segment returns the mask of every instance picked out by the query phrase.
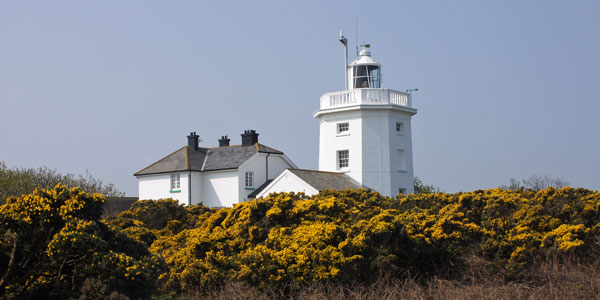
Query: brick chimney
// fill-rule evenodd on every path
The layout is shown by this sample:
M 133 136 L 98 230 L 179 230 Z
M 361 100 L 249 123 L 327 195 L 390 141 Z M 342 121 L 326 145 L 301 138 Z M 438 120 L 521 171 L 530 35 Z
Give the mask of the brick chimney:
M 243 134 L 241 134 L 242 140 L 242 146 L 251 146 L 258 142 L 258 136 L 259 134 L 254 130 L 245 130 Z
M 196 150 L 198 150 L 199 146 L 199 136 L 195 133 L 197 132 L 191 132 L 189 136 L 187 136 L 188 140 L 188 146 L 193 149 Z
M 223 136 L 222 135 L 221 139 L 218 140 L 219 144 L 219 147 L 229 146 L 230 144 L 230 140 L 227 135 Z

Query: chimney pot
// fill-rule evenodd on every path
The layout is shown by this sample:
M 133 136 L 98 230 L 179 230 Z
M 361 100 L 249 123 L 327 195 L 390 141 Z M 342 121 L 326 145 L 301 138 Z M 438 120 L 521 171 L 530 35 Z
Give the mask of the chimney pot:
M 219 147 L 228 146 L 229 146 L 230 139 L 229 139 L 227 135 L 223 136 L 222 135 L 221 139 L 217 140 L 219 141 Z
M 242 137 L 242 146 L 251 146 L 257 143 L 258 143 L 258 136 L 259 134 L 254 130 L 245 130 L 243 134 L 241 135 Z
M 195 133 L 197 132 L 191 132 L 189 136 L 187 136 L 188 140 L 188 146 L 193 149 L 196 150 L 198 150 L 199 146 L 199 136 Z

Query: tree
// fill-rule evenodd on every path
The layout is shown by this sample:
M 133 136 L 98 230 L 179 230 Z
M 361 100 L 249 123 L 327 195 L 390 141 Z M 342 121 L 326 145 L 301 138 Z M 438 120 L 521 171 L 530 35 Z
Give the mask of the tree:
M 443 192 L 441 189 L 432 185 L 425 185 L 419 177 L 415 177 L 414 180 L 414 193 L 417 194 L 431 194 L 436 193 Z
M 86 175 L 80 175 L 76 177 L 74 174 L 67 173 L 66 175 L 60 173 L 56 170 L 50 169 L 46 167 L 34 168 L 8 168 L 4 162 L 0 160 L 0 204 L 4 203 L 7 197 L 12 196 L 18 197 L 18 196 L 31 193 L 37 188 L 44 189 L 51 189 L 59 183 L 66 185 L 68 188 L 79 187 L 84 190 L 91 193 L 99 193 L 107 197 L 123 197 L 125 194 L 117 189 L 113 184 L 104 184 L 101 180 L 94 177 L 86 171 Z
M 510 177 L 510 183 L 507 185 L 501 185 L 499 188 L 508 190 L 527 189 L 535 191 L 543 190 L 549 187 L 553 187 L 558 189 L 571 185 L 566 179 L 560 178 L 553 178 L 546 175 L 531 175 L 530 177 L 522 179 L 520 181 Z

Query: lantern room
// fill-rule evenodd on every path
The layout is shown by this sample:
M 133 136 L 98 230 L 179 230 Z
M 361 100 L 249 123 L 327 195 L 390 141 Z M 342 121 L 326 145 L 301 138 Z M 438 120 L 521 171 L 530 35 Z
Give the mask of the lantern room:
M 369 44 L 363 46 L 364 48 L 359 52 L 359 57 L 347 67 L 348 77 L 348 85 L 349 89 L 374 88 L 381 88 L 381 65 L 376 62 L 371 56 L 371 52 L 369 50 Z

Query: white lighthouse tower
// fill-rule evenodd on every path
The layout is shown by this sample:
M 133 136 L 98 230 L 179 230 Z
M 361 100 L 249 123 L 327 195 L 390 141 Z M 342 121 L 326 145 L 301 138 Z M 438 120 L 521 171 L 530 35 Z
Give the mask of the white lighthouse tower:
M 320 107 L 313 115 L 320 123 L 319 158 L 319 171 L 343 172 L 365 187 L 375 190 L 387 196 L 395 196 L 399 193 L 407 194 L 413 192 L 413 170 L 411 124 L 411 117 L 418 112 L 411 106 L 411 94 L 382 88 L 381 67 L 371 56 L 368 45 L 363 46 L 357 59 L 347 65 L 347 41 L 341 34 L 340 39 L 346 49 L 346 90 L 327 93 L 320 98 Z

